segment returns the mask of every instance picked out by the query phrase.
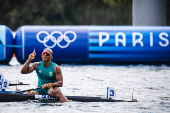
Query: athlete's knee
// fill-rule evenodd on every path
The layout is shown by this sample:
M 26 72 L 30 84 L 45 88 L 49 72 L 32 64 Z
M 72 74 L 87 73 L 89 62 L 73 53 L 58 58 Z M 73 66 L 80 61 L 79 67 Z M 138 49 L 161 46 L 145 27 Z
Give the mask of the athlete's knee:
M 30 94 L 30 91 L 27 91 L 23 94 Z
M 49 92 L 47 93 L 50 95 L 57 95 L 58 96 L 62 94 L 61 90 L 60 89 L 56 87 L 57 88 L 51 88 Z
M 39 94 L 39 93 L 35 91 L 32 91 L 28 94 Z

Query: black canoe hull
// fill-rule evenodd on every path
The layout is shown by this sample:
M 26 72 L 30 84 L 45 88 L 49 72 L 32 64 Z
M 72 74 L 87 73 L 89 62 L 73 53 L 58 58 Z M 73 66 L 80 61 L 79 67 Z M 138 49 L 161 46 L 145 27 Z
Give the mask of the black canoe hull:
M 19 101 L 34 100 L 40 100 L 34 97 L 36 96 L 33 94 L 29 94 L 13 93 L 0 93 L 0 102 L 15 102 Z M 120 100 L 108 99 L 104 99 L 99 97 L 95 97 L 79 96 L 66 96 L 69 100 L 83 102 L 137 102 L 135 101 L 130 101 Z M 57 98 L 52 98 L 50 99 L 50 98 L 46 100 L 55 100 L 59 101 L 59 99 Z

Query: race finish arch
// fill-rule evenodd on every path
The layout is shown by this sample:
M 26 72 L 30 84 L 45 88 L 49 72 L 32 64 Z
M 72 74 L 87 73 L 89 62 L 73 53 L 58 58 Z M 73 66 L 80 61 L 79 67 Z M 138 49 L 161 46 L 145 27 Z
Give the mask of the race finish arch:
M 138 26 L 23 26 L 18 29 L 16 33 L 15 42 L 16 46 L 22 46 L 22 48 L 16 48 L 16 57 L 20 63 L 24 63 L 27 59 L 30 53 L 35 49 L 37 55 L 34 61 L 41 61 L 41 54 L 44 48 L 48 48 L 52 49 L 54 53 L 52 62 L 53 61 L 57 63 L 64 63 L 95 64 L 109 63 L 110 64 L 130 64 L 139 63 L 156 64 L 160 64 L 164 63 L 166 64 L 170 63 L 170 47 L 169 43 L 170 33 L 170 27 L 166 27 L 160 26 L 162 27 L 149 26 L 151 27 L 145 26 L 140 27 Z
M 14 49 L 11 47 L 10 46 L 14 44 L 14 42 L 12 32 L 10 28 L 4 25 L 0 25 L 0 64 L 8 64 L 11 59 L 12 58 Z

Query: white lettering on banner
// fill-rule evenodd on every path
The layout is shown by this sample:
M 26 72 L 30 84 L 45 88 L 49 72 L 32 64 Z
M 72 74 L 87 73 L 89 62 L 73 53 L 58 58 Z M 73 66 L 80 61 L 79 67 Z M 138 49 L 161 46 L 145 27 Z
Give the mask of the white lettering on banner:
M 142 43 L 143 35 L 141 33 L 137 32 L 133 32 L 132 34 L 133 42 L 133 46 L 136 46 L 136 43 L 140 43 L 141 46 L 143 46 L 143 41 Z M 140 39 L 139 37 L 136 41 L 136 36 L 139 35 Z
M 110 38 L 108 33 L 104 32 L 100 32 L 99 35 L 99 46 L 102 46 L 103 43 L 109 40 L 109 38 Z M 103 39 L 102 38 L 103 34 L 105 36 L 107 37 Z
M 133 46 L 135 47 L 138 42 L 142 48 L 144 45 L 142 41 L 143 37 L 142 33 L 138 32 L 132 32 L 132 46 Z M 119 42 L 121 42 L 125 48 L 126 44 L 126 37 L 125 33 L 121 32 L 119 32 L 115 34 L 115 46 L 119 46 Z M 110 39 L 110 37 L 108 33 L 106 32 L 99 32 L 99 46 L 101 46 Z M 166 32 L 162 32 L 159 34 L 159 38 L 164 41 L 166 42 L 164 43 L 163 44 L 160 40 L 159 44 L 161 47 L 165 47 L 169 45 L 169 40 L 166 38 L 168 38 L 168 34 Z M 154 33 L 150 32 L 150 47 L 153 47 L 153 34 Z M 104 36 L 107 37 L 103 39 L 102 37 Z M 122 36 L 122 39 L 118 38 L 121 36 Z M 136 37 L 140 37 L 138 38 L 136 40 Z
M 163 36 L 164 34 L 167 38 L 168 36 L 168 34 L 164 32 L 163 32 L 159 34 L 160 39 L 164 40 L 166 43 L 164 44 L 161 42 L 158 43 L 163 47 L 165 47 L 169 45 L 169 41 L 165 38 Z
M 57 45 L 56 44 L 61 48 L 67 48 L 68 47 L 70 43 L 75 41 L 77 37 L 76 33 L 73 31 L 66 31 L 63 35 L 62 32 L 58 31 L 54 31 L 50 34 L 46 31 L 41 31 L 37 33 L 36 37 L 39 42 L 44 44 L 45 47 L 49 48 L 53 48 Z M 74 35 L 74 37 L 71 41 L 67 35 L 69 33 L 70 33 Z M 41 41 L 39 35 L 41 34 L 45 34 L 48 36 L 44 37 L 44 39 L 42 40 Z M 53 43 L 54 42 L 55 43 L 51 46 L 50 46 L 46 44 L 50 39 Z M 64 39 L 67 43 L 67 44 L 63 46 L 64 45 L 60 45 L 60 42 L 63 41 Z M 53 36 L 55 34 L 59 34 L 60 35 L 57 39 Z
M 150 45 L 152 48 L 153 44 L 153 34 L 154 33 L 150 32 Z
M 118 46 L 118 43 L 120 42 L 124 45 L 122 46 L 126 46 L 126 37 L 124 33 L 122 32 L 118 32 L 117 34 L 116 32 L 115 38 L 116 46 Z M 123 39 L 119 39 L 119 36 L 121 35 Z

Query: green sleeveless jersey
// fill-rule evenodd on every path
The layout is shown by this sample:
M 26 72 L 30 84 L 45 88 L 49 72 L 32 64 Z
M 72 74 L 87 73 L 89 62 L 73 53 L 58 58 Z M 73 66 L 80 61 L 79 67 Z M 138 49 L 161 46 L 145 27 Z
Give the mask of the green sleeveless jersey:
M 36 86 L 40 87 L 45 84 L 49 83 L 53 83 L 57 81 L 54 73 L 54 66 L 58 64 L 56 64 L 50 61 L 50 63 L 49 67 L 46 67 L 43 65 L 43 61 L 40 61 L 36 69 L 36 71 L 38 78 L 38 85 Z

